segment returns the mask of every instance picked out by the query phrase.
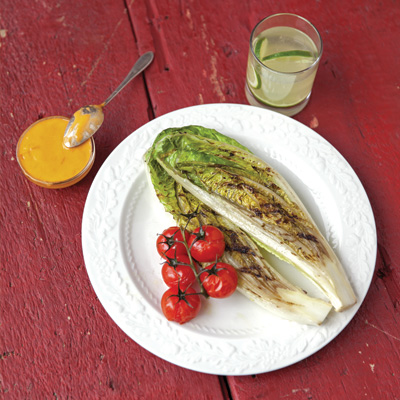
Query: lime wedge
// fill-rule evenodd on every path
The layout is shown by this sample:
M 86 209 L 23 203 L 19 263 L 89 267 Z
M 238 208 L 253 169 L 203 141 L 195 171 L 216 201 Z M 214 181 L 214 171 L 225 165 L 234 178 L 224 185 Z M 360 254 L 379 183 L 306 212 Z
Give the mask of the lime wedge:
M 247 81 L 249 85 L 252 89 L 257 89 L 261 88 L 261 78 L 260 76 L 254 68 L 252 64 L 250 63 L 249 63 L 247 71 Z
M 293 56 L 308 57 L 313 57 L 313 53 L 303 50 L 289 50 L 291 51 L 276 52 L 278 53 L 271 54 L 267 56 L 263 56 L 260 61 L 265 61 L 274 59 L 276 58 Z
M 263 37 L 259 39 L 258 39 L 256 43 L 254 48 L 254 52 L 256 56 L 259 60 L 261 60 L 267 52 L 268 41 L 267 37 Z

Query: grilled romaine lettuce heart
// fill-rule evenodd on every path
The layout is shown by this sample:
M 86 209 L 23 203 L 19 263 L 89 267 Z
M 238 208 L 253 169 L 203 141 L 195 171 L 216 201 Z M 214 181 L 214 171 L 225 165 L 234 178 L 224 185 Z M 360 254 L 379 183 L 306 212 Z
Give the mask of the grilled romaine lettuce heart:
M 251 262 L 244 257 L 234 265 L 239 274 L 240 290 L 251 298 L 272 311 L 279 309 L 280 316 L 305 323 L 321 323 L 329 311 L 329 306 L 321 300 L 311 298 L 288 282 L 270 267 L 262 257 L 257 245 L 262 247 L 296 267 L 323 292 L 337 311 L 345 310 L 357 301 L 340 262 L 294 191 L 278 172 L 235 140 L 213 130 L 197 126 L 187 127 L 166 129 L 159 134 L 145 156 L 151 179 L 159 199 L 166 210 L 172 214 L 182 227 L 185 223 L 181 216 L 188 204 L 201 205 L 203 223 L 212 224 L 214 217 L 226 231 L 233 231 L 243 240 L 242 244 L 253 252 Z M 269 282 L 260 289 L 256 275 L 246 272 L 245 262 L 258 266 L 253 271 L 266 271 L 261 281 Z M 232 264 L 238 257 L 237 253 L 226 253 L 225 257 Z M 277 300 L 288 305 L 283 309 L 276 304 Z M 229 234 L 225 235 L 229 244 Z M 270 281 L 275 281 L 273 289 Z M 319 311 L 314 315 L 315 307 Z

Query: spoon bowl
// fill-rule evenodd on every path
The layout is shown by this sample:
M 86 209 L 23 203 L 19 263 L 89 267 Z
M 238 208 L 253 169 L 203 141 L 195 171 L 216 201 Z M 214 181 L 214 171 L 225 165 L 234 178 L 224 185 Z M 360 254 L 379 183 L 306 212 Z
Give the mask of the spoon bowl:
M 67 126 L 65 131 L 63 141 L 65 146 L 69 148 L 77 146 L 89 139 L 101 126 L 104 120 L 104 114 L 102 109 L 102 105 L 89 105 L 81 108 L 74 113 Z
M 66 128 L 63 139 L 63 143 L 65 147 L 70 148 L 78 146 L 91 138 L 100 127 L 104 120 L 103 108 L 135 77 L 141 73 L 152 61 L 154 57 L 153 52 L 147 52 L 138 59 L 126 77 L 110 96 L 100 105 L 91 105 L 83 107 L 74 113 Z

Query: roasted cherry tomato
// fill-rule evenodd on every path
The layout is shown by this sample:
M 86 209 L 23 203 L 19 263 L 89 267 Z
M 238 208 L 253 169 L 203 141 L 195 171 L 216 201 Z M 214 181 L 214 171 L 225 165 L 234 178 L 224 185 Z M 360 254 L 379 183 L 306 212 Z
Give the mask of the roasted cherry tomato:
M 228 297 L 233 294 L 236 289 L 238 281 L 238 277 L 235 269 L 229 264 L 221 262 L 218 262 L 207 266 L 200 274 L 200 279 L 204 288 L 210 297 L 217 298 L 224 298 Z
M 183 242 L 183 237 L 181 231 L 179 227 L 171 227 L 164 230 L 161 235 L 158 236 L 156 244 L 157 246 L 157 250 L 161 257 L 167 260 L 167 257 L 172 258 L 178 255 L 187 255 L 186 248 L 184 244 L 178 242 Z M 185 231 L 185 235 L 187 242 L 189 239 L 189 233 Z
M 183 292 L 178 285 L 167 290 L 162 297 L 161 302 L 162 310 L 166 318 L 170 321 L 174 321 L 183 324 L 196 317 L 200 310 L 201 304 L 200 296 L 196 294 L 195 290 L 189 287 Z
M 224 254 L 225 246 L 225 242 L 223 233 L 216 227 L 209 225 L 205 225 L 201 227 L 196 229 L 190 236 L 188 244 L 190 249 L 191 254 L 194 259 L 200 262 L 210 262 L 215 261 Z
M 176 258 L 170 259 L 164 263 L 161 271 L 163 279 L 167 286 L 172 287 L 179 285 L 180 289 L 184 290 L 193 283 L 196 279 L 195 275 L 190 265 L 190 258 L 186 255 L 177 255 Z M 196 263 L 194 268 L 198 269 L 197 268 Z

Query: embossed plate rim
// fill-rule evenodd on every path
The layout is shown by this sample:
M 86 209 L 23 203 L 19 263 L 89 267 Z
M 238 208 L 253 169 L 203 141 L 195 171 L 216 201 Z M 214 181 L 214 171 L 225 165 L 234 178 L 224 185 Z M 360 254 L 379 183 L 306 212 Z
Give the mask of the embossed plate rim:
M 131 338 L 150 352 L 177 365 L 201 372 L 222 375 L 243 375 L 267 372 L 288 366 L 309 356 L 325 346 L 345 328 L 357 312 L 365 297 L 371 282 L 376 259 L 376 229 L 371 207 L 366 194 L 356 174 L 340 154 L 324 139 L 315 132 L 297 121 L 271 111 L 240 104 L 209 104 L 180 109 L 156 118 L 135 131 L 114 150 L 101 167 L 94 180 L 87 197 L 82 222 L 82 248 L 87 271 L 92 285 L 102 305 L 118 326 Z M 341 207 L 346 207 L 346 221 L 342 221 L 345 228 L 346 240 L 350 242 L 338 248 L 347 263 L 357 259 L 361 267 L 362 279 L 350 272 L 350 278 L 355 286 L 359 301 L 356 306 L 342 313 L 333 315 L 320 327 L 303 326 L 287 321 L 277 324 L 296 333 L 279 338 L 279 332 L 236 338 L 213 337 L 190 329 L 190 324 L 182 326 L 168 322 L 148 304 L 125 267 L 121 243 L 121 218 L 126 200 L 138 174 L 143 170 L 142 156 L 158 132 L 170 126 L 183 126 L 190 124 L 201 124 L 234 136 L 244 131 L 249 132 L 250 139 L 263 143 L 267 135 L 275 135 L 280 140 L 268 148 L 269 156 L 278 157 L 283 165 L 291 163 L 279 146 L 283 143 L 293 152 L 310 160 L 310 168 L 325 172 L 320 176 L 332 182 L 335 190 L 335 202 L 339 202 Z

